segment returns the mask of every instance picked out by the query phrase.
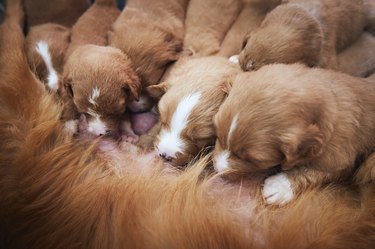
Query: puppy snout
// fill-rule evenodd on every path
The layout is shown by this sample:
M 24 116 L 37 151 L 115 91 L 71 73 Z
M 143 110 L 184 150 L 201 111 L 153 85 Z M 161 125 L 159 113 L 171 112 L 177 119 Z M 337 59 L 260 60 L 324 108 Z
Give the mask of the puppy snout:
M 159 156 L 162 158 L 164 158 L 162 159 L 168 162 L 169 162 L 173 159 L 170 155 L 169 157 L 166 153 L 159 153 Z

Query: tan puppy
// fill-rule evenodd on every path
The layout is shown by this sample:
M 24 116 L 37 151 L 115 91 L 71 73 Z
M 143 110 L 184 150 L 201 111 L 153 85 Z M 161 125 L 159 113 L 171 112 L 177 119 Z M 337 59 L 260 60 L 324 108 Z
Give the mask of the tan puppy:
M 241 52 L 242 46 L 242 42 L 245 36 L 245 35 L 259 27 L 267 13 L 281 3 L 281 0 L 245 0 L 238 16 L 235 21 L 226 34 L 224 40 L 222 41 L 218 55 L 220 55 L 228 57 L 233 55 L 237 55 Z
M 126 104 L 130 101 L 139 96 L 140 84 L 139 80 L 132 68 L 131 60 L 117 48 L 92 45 L 84 45 L 77 48 L 69 57 L 64 68 L 64 75 L 62 88 L 64 89 L 63 97 L 68 103 L 67 113 L 68 117 L 63 118 L 68 121 L 75 120 L 79 117 L 71 108 L 75 109 L 80 113 L 86 114 L 88 125 L 88 131 L 93 134 L 98 136 L 103 135 L 118 135 L 122 118 L 126 108 Z M 73 125 L 69 122 L 68 126 Z
M 270 209 L 257 203 L 258 197 L 248 194 L 257 186 L 244 181 L 237 185 L 226 182 L 215 176 L 207 176 L 205 169 L 208 165 L 203 159 L 182 173 L 163 165 L 161 161 L 139 151 L 130 144 L 124 144 L 120 147 L 103 139 L 112 150 L 104 155 L 91 144 L 73 139 L 65 132 L 59 120 L 59 113 L 61 109 L 29 70 L 23 51 L 23 35 L 19 23 L 20 4 L 15 0 L 10 0 L 7 5 L 10 13 L 0 28 L 0 138 L 0 241 L 2 248 L 17 249 L 24 248 L 37 249 L 94 248 L 99 249 L 124 248 L 159 249 L 171 248 L 186 249 L 209 248 L 242 249 L 328 248 L 363 249 L 373 247 L 375 240 L 375 189 L 373 185 L 365 185 L 359 190 L 340 187 L 306 193 L 288 208 Z
M 70 29 L 58 24 L 48 23 L 31 27 L 27 35 L 25 45 L 26 55 L 30 66 L 39 79 L 43 82 L 53 91 L 57 91 L 58 87 L 58 75 L 62 74 L 64 62 L 65 53 L 69 45 L 71 32 Z
M 153 85 L 158 83 L 168 64 L 177 60 L 182 49 L 182 45 L 184 34 L 184 25 L 185 13 L 188 0 L 164 0 L 160 1 L 148 0 L 128 0 L 125 8 L 113 26 L 112 30 L 109 34 L 109 44 L 120 49 L 129 56 L 133 62 L 135 69 L 141 80 L 143 86 Z
M 212 119 L 227 94 L 223 91 L 225 84 L 229 84 L 230 78 L 240 71 L 230 64 L 226 58 L 218 57 L 204 57 L 206 58 L 186 59 L 178 62 L 170 72 L 166 78 L 164 83 L 149 87 L 148 90 L 156 93 L 156 90 L 167 91 L 159 102 L 158 106 L 161 124 L 161 130 L 155 146 L 158 153 L 161 157 L 177 166 L 183 166 L 199 154 L 206 146 L 213 145 L 215 141 L 215 133 Z
M 338 55 L 338 69 L 343 72 L 350 74 L 354 76 L 363 77 L 369 76 L 370 74 L 375 73 L 375 37 L 369 33 L 365 32 L 358 38 L 358 40 L 349 47 L 343 51 Z
M 214 55 L 220 50 L 220 46 L 228 30 L 237 17 L 242 6 L 242 2 L 239 0 L 207 0 L 203 1 L 199 0 L 190 0 L 187 12 L 185 24 L 186 26 L 186 33 L 184 41 L 184 49 L 190 51 L 193 55 L 202 56 Z
M 84 12 L 89 8 L 91 4 L 90 0 L 47 0 L 49 1 L 41 0 L 25 0 L 24 3 L 27 16 L 27 22 L 29 27 L 50 22 L 63 25 L 67 27 L 71 27 Z
M 367 22 L 366 10 L 364 0 L 320 0 L 316 1 L 302 0 L 291 0 L 286 3 L 279 6 L 269 13 L 258 29 L 251 33 L 243 45 L 243 49 L 240 55 L 239 60 L 242 69 L 246 71 L 256 70 L 264 65 L 274 63 L 284 63 L 288 64 L 297 62 L 301 62 L 309 66 L 317 66 L 327 68 L 337 68 L 336 53 L 341 51 L 356 40 L 360 35 Z
M 284 204 L 293 199 L 295 195 L 307 188 L 346 179 L 353 169 L 357 157 L 375 150 L 375 81 L 371 82 L 340 73 L 322 69 L 311 69 L 299 64 L 290 65 L 276 64 L 265 67 L 257 72 L 240 74 L 234 81 L 229 96 L 220 108 L 214 120 L 218 138 L 216 142 L 214 159 L 216 170 L 220 172 L 230 170 L 238 173 L 264 171 L 280 164 L 283 172 L 272 176 L 265 180 L 263 195 L 268 204 Z
M 116 5 L 116 0 L 96 0 L 94 4 L 79 18 L 72 28 L 72 32 L 71 41 L 68 51 L 66 53 L 66 58 L 68 58 L 73 51 L 79 46 L 89 44 L 104 46 L 108 45 L 107 37 L 107 33 L 112 25 L 119 15 L 120 13 Z

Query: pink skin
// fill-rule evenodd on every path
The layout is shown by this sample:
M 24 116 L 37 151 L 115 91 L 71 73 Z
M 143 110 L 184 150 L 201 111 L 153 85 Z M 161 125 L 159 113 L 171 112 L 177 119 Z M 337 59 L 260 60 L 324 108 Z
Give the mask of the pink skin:
M 133 131 L 134 129 L 135 134 L 140 135 L 147 133 L 158 121 L 159 118 L 158 115 L 150 111 L 149 112 L 130 114 L 130 118 L 132 125 Z

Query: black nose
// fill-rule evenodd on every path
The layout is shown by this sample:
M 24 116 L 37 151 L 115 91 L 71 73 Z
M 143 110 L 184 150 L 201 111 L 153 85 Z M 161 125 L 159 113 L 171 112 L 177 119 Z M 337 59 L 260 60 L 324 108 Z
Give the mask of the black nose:
M 172 160 L 172 157 L 167 155 L 166 153 L 159 153 L 159 156 L 164 159 L 164 160 L 169 162 L 170 161 Z
M 99 136 L 110 136 L 114 133 L 110 130 L 106 130 L 105 132 L 99 134 Z

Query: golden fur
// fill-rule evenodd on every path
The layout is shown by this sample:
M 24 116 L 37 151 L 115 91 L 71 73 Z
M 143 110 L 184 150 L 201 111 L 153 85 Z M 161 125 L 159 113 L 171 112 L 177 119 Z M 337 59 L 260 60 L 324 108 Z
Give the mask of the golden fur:
M 246 34 L 251 32 L 259 27 L 264 18 L 267 13 L 281 3 L 281 0 L 247 0 L 243 2 L 243 6 L 238 16 L 235 21 L 226 34 L 224 39 L 221 44 L 220 50 L 217 55 L 229 56 L 236 55 L 240 53 L 242 48 L 241 45 L 242 45 L 241 41 L 244 39 Z
M 289 64 L 297 62 L 301 62 L 311 66 L 317 66 L 327 68 L 337 68 L 336 53 L 341 51 L 356 40 L 360 35 L 367 22 L 366 10 L 364 0 L 321 0 L 317 1 L 299 0 L 290 0 L 271 11 L 266 17 L 259 28 L 250 34 L 248 38 L 245 42 L 239 60 L 242 69 L 246 71 L 256 70 L 266 64 L 279 63 L 284 63 Z
M 338 70 L 355 76 L 361 77 L 365 77 L 370 75 L 375 72 L 375 37 L 369 33 L 365 32 L 358 38 L 358 40 L 349 47 L 340 53 L 339 53 L 337 58 L 338 62 Z
M 184 34 L 184 23 L 186 8 L 188 0 L 160 0 L 156 1 L 152 0 L 128 0 L 126 7 L 113 25 L 112 31 L 109 34 L 109 44 L 120 49 L 129 56 L 140 79 L 143 87 L 151 85 L 157 84 L 169 63 L 177 60 L 182 49 L 182 45 Z
M 63 70 L 64 60 L 65 54 L 70 42 L 71 33 L 70 29 L 58 24 L 48 23 L 31 27 L 27 35 L 25 44 L 25 48 L 28 61 L 31 68 L 38 78 L 45 83 L 48 81 L 48 75 L 49 73 L 44 60 L 37 51 L 36 48 L 38 42 L 43 41 L 48 44 L 50 56 L 51 56 L 52 64 L 57 73 L 62 74 Z
M 229 162 L 229 168 L 238 173 L 264 171 L 280 164 L 290 183 L 294 194 L 298 194 L 305 189 L 311 187 L 347 179 L 354 170 L 356 159 L 362 156 L 366 156 L 375 150 L 375 116 L 371 114 L 375 113 L 375 81 L 359 79 L 345 74 L 323 69 L 313 69 L 297 64 L 292 65 L 276 64 L 262 68 L 256 72 L 244 73 L 236 77 L 227 99 L 220 108 L 215 118 L 215 126 L 218 138 L 215 149 L 215 155 L 224 150 L 230 151 Z M 229 134 L 232 121 L 238 115 L 237 127 Z
M 240 187 L 224 181 L 219 177 L 208 177 L 202 169 L 208 164 L 203 160 L 184 172 L 172 171 L 158 160 L 139 152 L 130 145 L 123 145 L 121 154 L 112 151 L 103 157 L 96 153 L 95 145 L 78 142 L 65 133 L 59 121 L 59 113 L 61 109 L 29 70 L 22 50 L 23 38 L 19 23 L 21 14 L 19 1 L 8 1 L 6 21 L 0 27 L 0 148 L 0 247 L 9 249 L 34 248 L 42 249 L 89 248 L 181 248 L 221 248 L 284 249 L 288 248 L 347 249 L 369 249 L 375 244 L 375 189 L 373 184 L 364 185 L 358 190 L 337 186 L 322 190 L 306 193 L 287 208 L 273 209 L 256 204 L 256 198 L 250 198 L 251 189 L 255 186 L 247 184 L 245 179 Z
M 29 27 L 41 24 L 48 23 L 54 23 L 62 25 L 67 27 L 71 27 L 77 20 L 91 5 L 90 0 L 47 0 L 49 1 L 41 0 L 25 0 L 24 3 L 27 16 L 27 23 Z
M 203 1 L 199 0 L 190 0 L 187 11 L 185 23 L 186 27 L 186 34 L 184 40 L 184 49 L 197 56 L 207 56 L 216 54 L 220 49 L 221 44 L 227 32 L 236 18 L 242 7 L 242 1 L 238 0 L 207 0 Z

